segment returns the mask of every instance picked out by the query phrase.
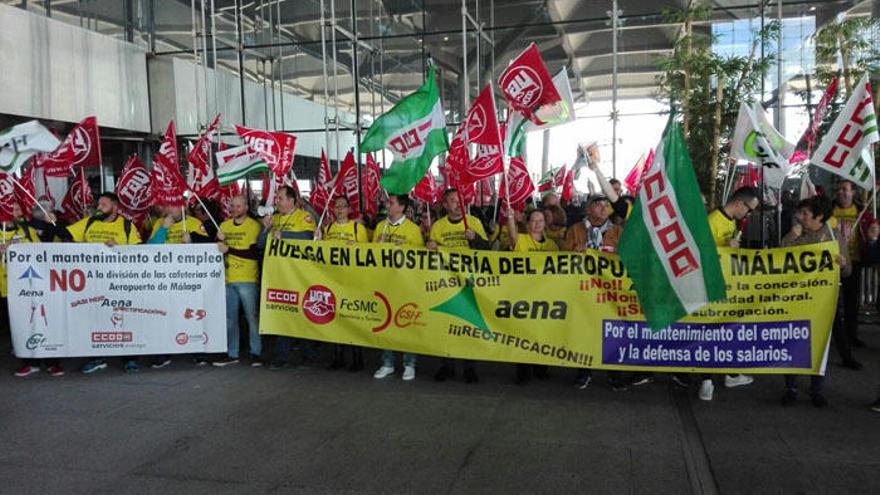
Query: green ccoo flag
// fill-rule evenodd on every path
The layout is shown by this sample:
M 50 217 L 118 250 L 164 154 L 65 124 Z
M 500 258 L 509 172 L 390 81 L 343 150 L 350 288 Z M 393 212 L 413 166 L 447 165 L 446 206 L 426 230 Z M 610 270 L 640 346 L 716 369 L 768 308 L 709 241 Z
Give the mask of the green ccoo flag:
M 619 243 L 620 258 L 633 282 L 649 326 L 656 331 L 712 302 L 725 299 L 726 293 L 717 250 L 711 234 L 697 182 L 681 129 L 672 115 L 670 119 L 650 167 L 642 176 L 643 182 Z
M 360 153 L 368 153 L 390 147 L 395 160 L 380 182 L 384 189 L 391 194 L 408 194 L 425 174 L 433 158 L 448 149 L 449 145 L 445 127 L 445 119 L 434 74 L 434 67 L 430 66 L 425 83 L 414 93 L 401 100 L 388 112 L 380 116 L 369 128 L 360 145 Z

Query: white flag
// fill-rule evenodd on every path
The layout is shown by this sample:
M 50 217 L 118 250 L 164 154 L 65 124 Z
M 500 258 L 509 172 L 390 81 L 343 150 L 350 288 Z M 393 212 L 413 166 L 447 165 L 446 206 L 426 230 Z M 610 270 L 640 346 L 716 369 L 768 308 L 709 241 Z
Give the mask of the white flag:
M 794 151 L 795 145 L 787 141 L 772 124 L 763 108 L 758 104 L 748 105 L 742 102 L 740 109 L 731 145 L 731 155 L 735 158 L 744 160 L 762 165 L 764 183 L 767 187 L 780 188 L 790 169 L 789 158 Z
M 31 156 L 38 152 L 52 152 L 60 145 L 60 140 L 56 137 L 46 128 L 35 119 L 12 127 L 0 132 L 0 171 L 10 174 L 17 172 Z
M 870 190 L 874 188 L 874 162 L 870 145 L 880 140 L 870 85 L 866 74 L 856 87 L 843 109 L 832 125 L 811 158 L 812 164 L 852 181 L 861 187 Z

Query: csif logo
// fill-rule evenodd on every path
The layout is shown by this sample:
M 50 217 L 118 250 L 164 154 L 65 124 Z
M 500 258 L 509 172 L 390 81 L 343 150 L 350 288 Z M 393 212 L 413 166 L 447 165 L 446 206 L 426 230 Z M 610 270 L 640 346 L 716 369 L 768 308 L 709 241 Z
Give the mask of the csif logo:
M 26 342 L 26 348 L 29 350 L 35 350 L 47 340 L 42 333 L 37 333 L 30 336 Z

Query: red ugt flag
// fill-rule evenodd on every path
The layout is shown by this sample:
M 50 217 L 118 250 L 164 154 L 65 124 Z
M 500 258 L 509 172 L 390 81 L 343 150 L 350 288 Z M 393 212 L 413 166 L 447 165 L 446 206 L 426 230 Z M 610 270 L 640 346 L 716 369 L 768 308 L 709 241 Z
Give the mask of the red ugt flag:
M 439 201 L 440 195 L 433 175 L 429 170 L 415 187 L 413 194 L 416 198 L 430 205 L 431 205 Z
M 332 196 L 343 195 L 348 199 L 352 214 L 352 218 L 360 215 L 360 200 L 358 186 L 357 165 L 353 153 L 349 151 L 346 156 L 334 182 L 334 190 Z
M 186 205 L 183 194 L 187 186 L 180 172 L 174 123 L 173 119 L 169 124 L 158 152 L 154 155 L 151 176 L 151 190 L 153 197 L 153 204 L 161 206 L 172 206 L 177 207 Z
M 326 157 L 324 150 L 322 150 L 321 161 L 317 178 L 313 185 L 310 200 L 313 209 L 320 214 L 323 214 L 330 199 L 330 189 L 333 187 L 332 182 L 332 175 Z
M 151 175 L 137 155 L 132 155 L 127 161 L 120 175 L 115 191 L 119 199 L 121 214 L 134 223 L 139 225 L 148 215 L 151 204 Z
M 473 144 L 477 145 L 476 153 L 472 160 L 468 157 L 467 146 L 464 147 L 464 156 L 467 160 L 461 170 L 462 182 L 467 183 L 473 183 L 503 172 L 502 143 L 501 132 L 497 120 L 493 89 L 491 85 L 487 85 L 473 103 L 467 114 L 465 122 L 459 129 L 454 139 L 458 139 L 466 145 Z
M 510 166 L 507 173 L 503 178 L 499 190 L 502 194 L 507 194 L 507 188 L 509 188 L 510 205 L 513 205 L 514 209 L 520 209 L 525 205 L 525 201 L 532 195 L 535 190 L 535 186 L 529 175 L 526 165 L 521 157 L 511 159 Z
M 289 134 L 248 128 L 236 125 L 236 131 L 245 143 L 249 145 L 266 163 L 269 168 L 278 176 L 288 175 L 293 163 L 296 138 Z
M 364 215 L 375 218 L 378 214 L 379 195 L 381 190 L 379 182 L 381 175 L 378 163 L 374 159 L 372 154 L 367 154 L 365 169 L 361 176 L 364 199 Z
M 560 103 L 561 98 L 555 86 L 535 43 L 531 43 L 529 47 L 524 51 L 504 70 L 499 79 L 499 85 L 506 100 L 512 109 L 521 113 L 527 118 L 539 126 L 545 124 L 536 114 L 542 106 Z
M 69 187 L 63 199 L 61 207 L 63 215 L 63 219 L 69 223 L 77 221 L 85 215 L 86 208 L 92 205 L 94 201 L 93 195 L 91 189 L 86 181 L 84 169 L 80 168 Z

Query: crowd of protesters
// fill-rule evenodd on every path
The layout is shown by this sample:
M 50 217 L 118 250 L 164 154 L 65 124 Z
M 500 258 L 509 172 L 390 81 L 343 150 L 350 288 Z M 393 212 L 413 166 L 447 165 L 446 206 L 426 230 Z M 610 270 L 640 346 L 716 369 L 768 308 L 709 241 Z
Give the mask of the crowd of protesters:
M 190 356 L 195 365 L 231 366 L 243 363 L 272 370 L 318 363 L 320 343 L 287 337 L 260 335 L 258 330 L 261 257 L 268 238 L 361 243 L 388 243 L 400 246 L 433 249 L 442 247 L 525 252 L 598 250 L 615 253 L 635 198 L 624 194 L 619 180 L 606 180 L 598 168 L 599 158 L 597 147 L 579 148 L 579 157 L 595 172 L 602 191 L 581 201 L 562 204 L 555 193 L 546 194 L 539 202 L 528 200 L 523 210 L 508 209 L 496 218 L 494 207 L 476 208 L 470 213 L 460 206 L 461 194 L 453 189 L 446 190 L 436 210 L 405 195 L 388 195 L 381 218 L 356 218 L 346 196 L 330 197 L 330 215 L 314 211 L 292 186 L 281 187 L 275 194 L 272 214 L 255 217 L 256 205 L 246 194 L 232 198 L 228 217 L 216 226 L 212 220 L 220 218 L 221 207 L 210 200 L 186 209 L 177 207 L 155 208 L 147 227 L 141 232 L 119 214 L 119 199 L 112 193 L 101 193 L 92 214 L 68 226 L 48 208 L 37 209 L 28 221 L 17 204 L 13 210 L 14 221 L 5 225 L 0 240 L 0 253 L 4 255 L 9 244 L 20 242 L 70 242 L 103 243 L 109 246 L 145 243 L 215 243 L 225 258 L 228 351 L 224 357 Z M 880 227 L 862 203 L 852 181 L 837 182 L 832 199 L 823 194 L 800 200 L 788 199 L 781 214 L 787 233 L 776 242 L 762 230 L 760 234 L 762 246 L 795 246 L 836 240 L 843 246 L 837 261 L 841 268 L 841 289 L 831 337 L 842 367 L 859 371 L 863 365 L 855 359 L 852 348 L 866 346 L 857 333 L 862 268 L 880 263 Z M 764 219 L 761 208 L 769 208 L 755 187 L 741 187 L 732 193 L 724 205 L 708 213 L 709 228 L 718 247 L 757 247 L 755 236 L 743 224 L 750 218 Z M 361 371 L 366 365 L 362 347 L 333 344 L 329 370 Z M 467 384 L 479 382 L 478 363 L 445 358 L 433 378 L 439 382 L 454 378 L 459 367 Z M 45 369 L 53 377 L 66 373 L 59 359 L 24 359 L 14 375 L 23 378 Z M 609 386 L 616 391 L 652 383 L 654 373 L 607 372 Z M 514 382 L 521 385 L 550 376 L 547 366 L 517 364 L 514 368 Z M 373 378 L 385 379 L 396 374 L 397 355 L 384 349 Z M 828 405 L 822 389 L 824 376 L 812 376 L 809 391 L 811 402 L 817 407 Z M 797 400 L 798 377 L 786 375 L 781 405 L 790 406 Z M 417 355 L 403 352 L 401 379 L 409 381 L 416 379 Z M 698 377 L 698 398 L 709 402 L 714 396 L 714 382 L 709 374 Z M 0 318 L 8 323 L 5 262 L 0 265 Z M 725 375 L 722 380 L 726 388 L 749 386 L 754 378 L 744 375 Z M 573 384 L 581 390 L 593 382 L 590 368 L 573 371 Z M 106 359 L 90 359 L 80 370 L 89 375 L 109 367 Z M 125 372 L 138 372 L 139 358 L 132 356 L 120 359 Z M 169 356 L 151 356 L 150 368 L 164 368 L 172 362 Z M 687 387 L 694 381 L 686 375 L 671 373 L 670 378 L 677 386 Z M 241 340 L 247 341 L 248 360 L 242 360 Z M 870 407 L 880 413 L 880 399 Z M 765 222 L 752 221 L 763 228 Z

